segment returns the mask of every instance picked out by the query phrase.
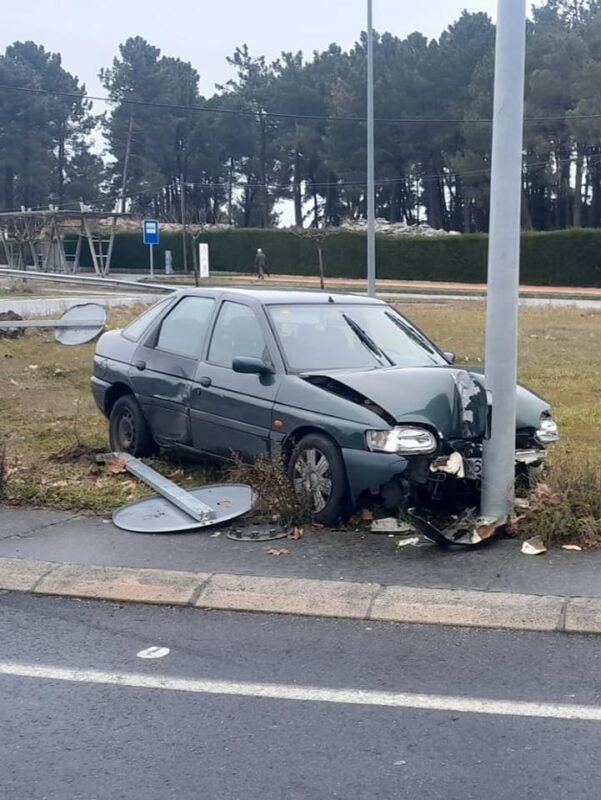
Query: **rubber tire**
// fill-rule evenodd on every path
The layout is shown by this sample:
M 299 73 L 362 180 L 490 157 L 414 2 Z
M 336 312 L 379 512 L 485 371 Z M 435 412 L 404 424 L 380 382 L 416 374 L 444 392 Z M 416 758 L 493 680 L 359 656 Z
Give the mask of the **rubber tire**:
M 300 454 L 305 450 L 313 448 L 319 449 L 328 460 L 332 484 L 332 492 L 326 506 L 319 512 L 313 515 L 313 520 L 319 524 L 328 525 L 336 524 L 344 517 L 348 507 L 348 496 L 349 492 L 347 476 L 342 456 L 339 448 L 335 442 L 323 434 L 313 433 L 303 437 L 294 448 L 288 464 L 288 475 L 291 482 L 293 482 L 294 468 Z
M 133 395 L 125 395 L 118 399 L 112 408 L 109 419 L 109 439 L 111 449 L 115 452 L 125 452 L 135 457 L 151 456 L 158 448 L 152 436 L 150 429 L 136 400 Z M 131 415 L 134 429 L 134 441 L 129 445 L 125 445 L 120 441 L 118 432 L 120 419 L 125 412 Z

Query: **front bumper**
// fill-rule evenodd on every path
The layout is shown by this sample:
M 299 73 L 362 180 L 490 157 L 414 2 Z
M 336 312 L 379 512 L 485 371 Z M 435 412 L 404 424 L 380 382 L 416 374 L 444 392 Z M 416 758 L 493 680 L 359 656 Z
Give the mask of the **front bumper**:
M 457 461 L 452 461 L 450 456 L 434 458 L 421 456 L 404 457 L 400 455 L 344 448 L 342 454 L 346 470 L 351 498 L 353 502 L 363 493 L 379 494 L 383 487 L 398 479 L 403 479 L 410 484 L 414 482 L 423 485 L 428 482 L 428 478 L 435 479 L 435 473 L 446 473 L 449 478 L 460 478 L 475 486 L 480 482 L 482 469 L 481 446 L 467 456 L 461 455 L 461 469 L 457 471 Z M 543 464 L 547 455 L 546 450 L 538 448 L 518 448 L 516 452 L 516 471 L 520 468 L 536 468 Z

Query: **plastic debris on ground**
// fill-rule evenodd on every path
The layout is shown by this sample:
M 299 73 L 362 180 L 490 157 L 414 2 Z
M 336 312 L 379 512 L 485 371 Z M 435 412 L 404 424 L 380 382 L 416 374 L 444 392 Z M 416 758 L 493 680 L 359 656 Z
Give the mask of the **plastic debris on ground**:
M 522 543 L 521 552 L 526 555 L 539 555 L 545 553 L 547 549 L 541 537 L 539 536 L 535 536 Z
M 371 532 L 377 534 L 403 534 L 405 535 L 415 533 L 415 527 L 409 523 L 403 520 L 400 520 L 394 517 L 385 517 L 387 518 L 375 519 L 371 525 Z

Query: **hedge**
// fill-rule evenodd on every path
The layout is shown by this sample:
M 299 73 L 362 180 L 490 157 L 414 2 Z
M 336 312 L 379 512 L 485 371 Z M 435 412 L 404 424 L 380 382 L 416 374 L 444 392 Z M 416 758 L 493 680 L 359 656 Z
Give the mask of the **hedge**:
M 379 278 L 386 279 L 480 283 L 486 281 L 486 269 L 488 236 L 475 234 L 440 237 L 431 239 L 377 237 L 377 269 Z M 601 229 L 574 229 L 567 231 L 524 233 L 522 237 L 521 284 L 601 287 Z M 211 268 L 216 271 L 250 273 L 254 272 L 254 258 L 258 246 L 266 252 L 270 271 L 275 274 L 317 275 L 317 253 L 315 243 L 284 230 L 237 229 L 206 232 L 199 241 L 209 243 Z M 364 278 L 366 271 L 366 234 L 342 231 L 329 236 L 323 246 L 325 277 Z M 148 270 L 148 250 L 142 243 L 141 234 L 123 233 L 116 236 L 113 257 L 113 269 Z M 182 270 L 182 244 L 181 233 L 161 233 L 160 245 L 155 249 L 155 269 L 163 272 L 166 250 L 172 250 L 175 270 Z M 91 266 L 89 253 L 85 247 L 82 251 L 82 266 Z

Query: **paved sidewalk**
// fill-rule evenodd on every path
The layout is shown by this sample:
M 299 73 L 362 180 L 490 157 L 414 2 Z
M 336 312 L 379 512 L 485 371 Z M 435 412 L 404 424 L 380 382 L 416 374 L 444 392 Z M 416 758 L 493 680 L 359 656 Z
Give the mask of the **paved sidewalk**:
M 248 610 L 537 630 L 569 630 L 601 633 L 601 552 L 552 551 L 540 557 L 522 556 L 517 541 L 495 540 L 480 548 L 442 550 L 431 544 L 398 548 L 399 537 L 349 532 L 308 531 L 301 541 L 278 540 L 272 544 L 233 542 L 212 528 L 198 533 L 150 536 L 119 531 L 106 519 L 49 511 L 0 509 L 0 589 L 145 602 L 191 604 L 199 607 Z M 276 557 L 267 554 L 271 547 L 288 549 L 289 554 Z

